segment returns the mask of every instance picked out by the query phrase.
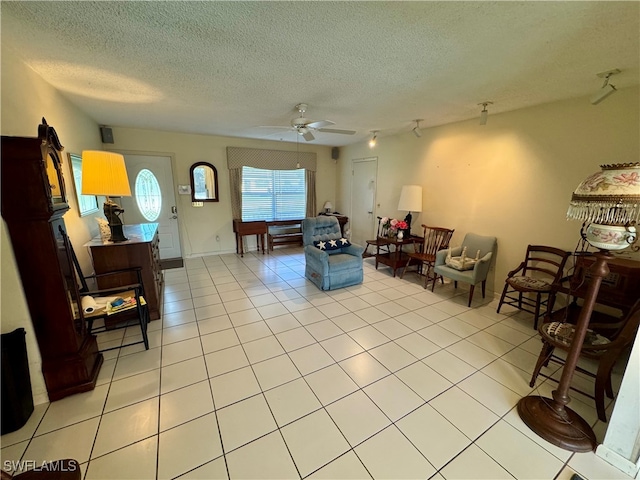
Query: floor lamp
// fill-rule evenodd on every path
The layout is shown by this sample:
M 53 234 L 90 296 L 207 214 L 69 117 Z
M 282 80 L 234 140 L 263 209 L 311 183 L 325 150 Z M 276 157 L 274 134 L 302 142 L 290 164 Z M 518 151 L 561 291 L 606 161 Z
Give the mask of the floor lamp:
M 602 170 L 590 176 L 580 184 L 573 194 L 567 215 L 568 219 L 574 219 L 583 221 L 581 233 L 588 243 L 600 250 L 594 254 L 596 260 L 590 270 L 591 278 L 576 325 L 572 341 L 557 389 L 552 392 L 553 399 L 537 396 L 528 396 L 521 399 L 517 406 L 519 415 L 526 425 L 538 435 L 558 447 L 575 452 L 594 451 L 597 444 L 595 435 L 589 424 L 575 412 L 566 406 L 570 401 L 568 392 L 602 280 L 610 273 L 607 263 L 612 256 L 611 252 L 633 246 L 637 239 L 635 226 L 640 220 L 640 162 L 627 164 L 601 165 Z
M 122 221 L 119 215 L 125 211 L 108 197 L 113 196 L 132 196 L 123 155 L 105 151 L 82 151 L 82 195 L 101 195 L 106 196 L 103 210 L 110 227 L 112 242 L 120 242 L 128 240 L 124 235 Z

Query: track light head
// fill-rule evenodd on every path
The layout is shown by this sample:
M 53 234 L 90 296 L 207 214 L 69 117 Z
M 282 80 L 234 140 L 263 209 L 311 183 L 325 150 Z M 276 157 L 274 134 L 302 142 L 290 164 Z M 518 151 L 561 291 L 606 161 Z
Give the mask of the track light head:
M 619 69 L 613 69 L 608 71 L 602 72 L 597 74 L 598 77 L 605 79 L 603 84 L 599 91 L 591 97 L 590 101 L 592 105 L 597 105 L 609 96 L 616 92 L 618 90 L 614 86 L 609 83 L 609 80 L 612 75 L 615 75 L 621 72 Z
M 368 144 L 370 148 L 374 148 L 376 146 L 377 142 L 377 135 L 378 131 L 374 130 L 375 131 L 371 131 L 371 132 L 373 135 Z
M 488 118 L 488 116 L 487 105 L 491 105 L 494 103 L 490 101 L 486 101 L 478 104 L 482 106 L 483 108 L 480 115 L 480 120 L 479 124 L 482 125 L 486 125 Z
M 424 120 L 422 119 L 418 119 L 414 120 L 416 123 L 416 125 L 412 130 L 415 136 L 419 138 L 422 136 L 422 132 L 420 128 L 419 122 Z

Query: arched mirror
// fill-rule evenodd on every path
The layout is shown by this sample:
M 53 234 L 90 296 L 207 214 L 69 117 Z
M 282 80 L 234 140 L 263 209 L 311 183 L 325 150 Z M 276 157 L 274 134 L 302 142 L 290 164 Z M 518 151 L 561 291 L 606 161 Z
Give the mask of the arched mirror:
M 218 191 L 218 186 L 217 171 L 214 166 L 206 162 L 197 162 L 191 166 L 190 174 L 192 201 L 195 202 L 219 202 Z

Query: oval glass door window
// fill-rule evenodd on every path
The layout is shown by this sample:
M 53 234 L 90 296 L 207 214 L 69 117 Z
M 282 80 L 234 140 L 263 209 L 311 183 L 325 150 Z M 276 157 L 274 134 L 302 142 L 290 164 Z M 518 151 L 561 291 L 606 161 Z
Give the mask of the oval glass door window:
M 138 208 L 140 212 L 146 220 L 151 222 L 156 220 L 160 216 L 162 201 L 162 196 L 159 183 L 154 174 L 149 169 L 142 169 L 138 174 L 135 181 L 135 195 Z

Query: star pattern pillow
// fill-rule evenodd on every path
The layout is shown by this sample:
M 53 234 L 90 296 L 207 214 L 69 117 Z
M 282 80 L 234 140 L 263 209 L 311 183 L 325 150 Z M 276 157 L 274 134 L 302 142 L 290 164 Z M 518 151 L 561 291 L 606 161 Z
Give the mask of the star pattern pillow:
M 314 241 L 314 246 L 321 250 L 328 251 L 335 250 L 352 245 L 346 238 L 339 238 L 341 239 L 323 240 Z

